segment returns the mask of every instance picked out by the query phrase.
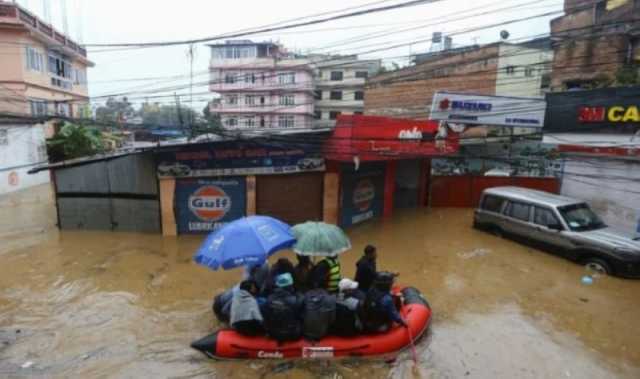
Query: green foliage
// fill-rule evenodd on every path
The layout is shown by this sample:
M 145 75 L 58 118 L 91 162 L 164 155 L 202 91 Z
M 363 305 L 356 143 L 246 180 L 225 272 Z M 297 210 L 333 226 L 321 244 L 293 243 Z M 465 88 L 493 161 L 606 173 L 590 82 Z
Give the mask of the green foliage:
M 143 104 L 138 113 L 146 127 L 179 127 L 183 126 L 187 127 L 194 124 L 197 118 L 197 113 L 190 108 L 183 106 L 178 107 L 173 105 Z
M 104 150 L 101 133 L 98 129 L 65 122 L 57 131 L 53 137 L 47 140 L 47 144 L 48 154 L 52 162 L 82 157 L 96 154 Z
M 109 98 L 104 105 L 96 109 L 96 121 L 100 123 L 112 124 L 120 122 L 132 117 L 135 115 L 135 111 L 133 107 L 126 97 L 124 97 L 120 100 L 113 98 Z
M 615 84 L 618 86 L 632 86 L 640 84 L 640 78 L 638 74 L 639 69 L 638 65 L 630 65 L 619 69 L 616 73 L 615 80 Z

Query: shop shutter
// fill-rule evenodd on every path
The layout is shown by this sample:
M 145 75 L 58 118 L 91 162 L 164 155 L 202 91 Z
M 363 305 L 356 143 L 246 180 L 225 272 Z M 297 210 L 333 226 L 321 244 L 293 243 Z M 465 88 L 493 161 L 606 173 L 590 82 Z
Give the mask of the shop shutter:
M 275 175 L 257 176 L 256 197 L 256 208 L 257 214 L 271 216 L 279 219 L 292 225 L 311 220 L 322 221 L 323 189 L 323 173 L 309 173 L 307 174 Z

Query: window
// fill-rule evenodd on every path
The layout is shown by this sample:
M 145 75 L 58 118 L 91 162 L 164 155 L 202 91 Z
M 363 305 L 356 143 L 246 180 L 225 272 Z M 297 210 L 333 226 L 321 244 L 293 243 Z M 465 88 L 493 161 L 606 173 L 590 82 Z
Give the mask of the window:
M 505 71 L 507 75 L 514 75 L 515 73 L 515 66 L 506 66 Z
M 49 72 L 54 75 L 64 78 L 68 79 L 72 79 L 72 67 L 71 63 L 55 53 L 49 52 L 48 60 L 49 62 Z
M 251 95 L 247 95 L 246 97 L 245 95 L 245 105 L 250 106 L 255 106 L 255 96 Z
M 265 104 L 265 97 L 263 96 L 260 97 L 260 102 L 261 106 L 264 106 Z
M 342 100 L 342 91 L 331 91 L 330 94 L 330 99 L 333 100 Z
M 245 127 L 250 128 L 256 127 L 255 126 L 255 120 L 254 116 L 246 116 L 244 120 Z
M 73 75 L 73 80 L 74 84 L 79 85 L 85 85 L 86 83 L 86 73 L 84 70 L 80 69 L 72 69 Z
M 295 82 L 295 73 L 293 72 L 287 72 L 283 73 L 278 73 L 278 80 L 279 84 L 294 84 Z
M 51 84 L 54 86 L 69 90 L 73 87 L 72 86 L 71 82 L 59 79 L 60 78 L 51 78 Z
M 526 67 L 525 70 L 525 76 L 528 77 L 533 77 L 534 75 L 535 69 L 532 67 Z
M 265 126 L 265 119 L 264 117 L 260 117 L 260 127 L 264 128 Z
M 322 100 L 322 92 L 321 90 L 317 90 L 315 91 L 314 92 L 314 99 L 317 100 Z
M 294 127 L 294 120 L 295 120 L 293 115 L 280 115 L 278 119 L 278 126 L 281 128 L 290 128 Z
M 32 71 L 44 72 L 45 68 L 44 55 L 34 48 L 30 46 L 25 47 L 26 59 L 26 68 Z
M 254 57 L 256 56 L 257 50 L 255 46 L 227 46 L 229 47 L 212 48 L 212 58 L 217 59 L 244 59 Z
M 235 84 L 236 82 L 236 78 L 235 74 L 225 74 L 225 83 L 228 84 Z
M 562 216 L 572 231 L 585 231 L 601 229 L 606 227 L 606 224 L 590 209 L 588 205 L 584 203 L 569 205 L 558 208 Z
M 231 118 L 227 118 L 226 123 L 227 126 L 230 127 L 236 127 L 238 124 L 238 119 L 235 117 L 229 117 Z
M 322 112 L 320 111 L 314 111 L 314 119 L 319 120 L 322 118 Z
M 243 77 L 244 77 L 244 82 L 248 84 L 253 84 L 256 82 L 256 78 L 255 73 L 245 73 Z
M 226 99 L 227 104 L 232 105 L 237 105 L 238 103 L 238 96 L 236 95 L 228 95 Z
M 368 72 L 366 71 L 356 71 L 355 76 L 356 78 L 367 79 L 368 77 Z
M 0 129 L 0 145 L 8 145 L 9 142 L 8 137 L 8 130 L 6 129 Z
M 46 101 L 42 100 L 30 100 L 31 115 L 36 117 L 41 116 L 46 116 L 48 112 L 48 105 Z
M 488 195 L 484 197 L 481 208 L 484 210 L 497 213 L 500 213 L 505 200 L 502 198 L 495 196 Z
M 59 115 L 67 117 L 71 117 L 71 111 L 70 106 L 68 103 L 56 102 L 55 105 L 56 110 L 56 114 Z
M 341 71 L 332 71 L 330 75 L 330 80 L 333 81 L 342 81 L 343 79 L 343 72 Z
M 341 113 L 340 111 L 330 111 L 329 114 L 329 118 L 332 120 L 336 120 L 337 118 Z
M 46 143 L 42 143 L 37 146 L 37 152 L 36 150 L 37 157 L 37 161 L 40 162 L 47 162 L 48 160 Z
M 279 98 L 279 104 L 284 106 L 288 106 L 295 105 L 295 99 L 294 95 L 281 95 Z
M 354 99 L 357 100 L 364 100 L 364 92 L 362 91 L 356 91 L 354 95 Z
M 514 202 L 510 202 L 506 210 L 506 214 L 511 217 L 523 221 L 529 221 L 529 215 L 531 206 L 523 203 Z
M 542 208 L 538 207 L 535 207 L 534 218 L 534 223 L 543 226 L 547 227 L 556 225 L 560 224 L 553 212 L 549 209 Z

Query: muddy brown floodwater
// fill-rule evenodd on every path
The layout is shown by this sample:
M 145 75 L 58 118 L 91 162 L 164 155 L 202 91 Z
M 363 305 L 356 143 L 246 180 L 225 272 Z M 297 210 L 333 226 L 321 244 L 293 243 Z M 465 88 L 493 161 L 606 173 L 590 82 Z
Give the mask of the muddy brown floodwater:
M 591 286 L 581 285 L 582 268 L 567 261 L 471 229 L 471 210 L 450 209 L 399 211 L 392 220 L 373 222 L 348 230 L 355 248 L 341 259 L 347 275 L 354 275 L 354 265 L 364 245 L 371 242 L 379 246 L 379 267 L 401 272 L 401 282 L 415 285 L 427 296 L 435 312 L 431 332 L 418 343 L 419 367 L 413 370 L 409 354 L 403 353 L 393 365 L 372 361 L 316 362 L 213 362 L 189 348 L 190 342 L 217 327 L 209 307 L 214 294 L 232 285 L 240 275 L 239 271 L 211 272 L 194 264 L 190 259 L 203 237 L 162 238 L 156 235 L 92 232 L 59 232 L 55 227 L 55 213 L 47 186 L 0 198 L 0 378 L 46 377 L 157 378 L 397 378 L 636 378 L 640 377 L 640 281 L 600 278 Z

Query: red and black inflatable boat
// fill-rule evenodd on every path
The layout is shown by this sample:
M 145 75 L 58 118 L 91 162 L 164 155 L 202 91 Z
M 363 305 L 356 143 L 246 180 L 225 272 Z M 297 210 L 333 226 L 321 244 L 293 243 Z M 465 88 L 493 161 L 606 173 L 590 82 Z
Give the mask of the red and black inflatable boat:
M 396 325 L 387 333 L 377 334 L 365 334 L 354 337 L 342 337 L 328 336 L 318 341 L 301 340 L 279 344 L 274 340 L 265 336 L 253 337 L 246 337 L 230 329 L 223 329 L 192 343 L 191 347 L 214 359 L 289 359 L 293 358 L 316 359 L 325 359 L 345 357 L 367 357 L 390 356 L 409 346 L 412 338 L 416 340 L 426 331 L 430 324 L 432 314 L 431 309 L 427 301 L 417 289 L 408 287 L 401 290 L 403 301 L 400 311 L 401 315 L 408 322 L 408 330 L 403 327 Z

